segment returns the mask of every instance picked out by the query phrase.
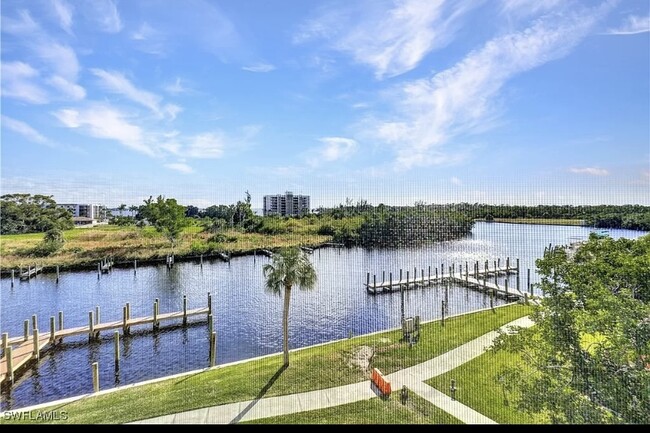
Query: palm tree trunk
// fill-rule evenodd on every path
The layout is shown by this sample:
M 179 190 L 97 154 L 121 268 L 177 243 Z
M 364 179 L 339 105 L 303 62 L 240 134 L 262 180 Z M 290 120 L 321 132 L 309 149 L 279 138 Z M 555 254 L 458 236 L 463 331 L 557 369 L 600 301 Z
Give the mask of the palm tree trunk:
M 290 304 L 291 286 L 285 286 L 284 297 L 283 320 L 283 344 L 284 362 L 284 366 L 289 367 L 288 336 L 289 307 Z

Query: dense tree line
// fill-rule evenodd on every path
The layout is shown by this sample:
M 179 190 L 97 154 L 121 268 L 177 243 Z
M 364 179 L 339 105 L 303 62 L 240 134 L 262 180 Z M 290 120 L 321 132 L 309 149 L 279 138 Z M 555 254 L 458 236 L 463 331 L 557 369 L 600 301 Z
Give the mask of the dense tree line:
M 52 196 L 23 194 L 8 194 L 0 197 L 0 234 L 18 234 L 25 233 L 46 232 L 50 230 L 66 230 L 74 227 L 71 213 L 65 209 L 57 207 L 55 201 Z
M 503 335 L 495 346 L 496 350 L 507 350 L 522 358 L 522 364 L 499 373 L 506 393 L 519 393 L 517 408 L 532 413 L 544 412 L 549 414 L 553 423 L 623 423 L 650 424 L 650 289 L 650 234 L 635 240 L 622 238 L 617 240 L 593 235 L 571 258 L 563 249 L 553 250 L 537 261 L 538 272 L 542 276 L 540 285 L 546 296 L 532 316 L 535 326 L 522 330 L 516 335 Z

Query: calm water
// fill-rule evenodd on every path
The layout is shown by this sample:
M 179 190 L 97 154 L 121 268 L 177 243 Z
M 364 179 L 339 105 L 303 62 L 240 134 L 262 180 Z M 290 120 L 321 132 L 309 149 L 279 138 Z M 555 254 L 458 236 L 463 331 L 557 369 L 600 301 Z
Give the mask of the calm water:
M 123 304 L 131 302 L 131 317 L 151 316 L 154 298 L 160 298 L 160 313 L 182 310 L 182 295 L 188 295 L 188 308 L 206 307 L 208 292 L 212 293 L 218 343 L 217 360 L 219 364 L 281 351 L 281 298 L 265 292 L 262 268 L 269 258 L 235 257 L 230 264 L 204 261 L 202 270 L 197 262 L 177 263 L 169 272 L 164 265 L 139 268 L 135 276 L 132 269 L 116 269 L 98 280 L 96 272 L 63 273 L 57 286 L 54 274 L 41 275 L 29 282 L 18 282 L 11 288 L 9 278 L 2 278 L 0 290 L 0 328 L 12 336 L 23 335 L 23 321 L 37 313 L 40 330 L 49 331 L 49 318 L 64 310 L 66 327 L 87 325 L 88 312 L 100 305 L 102 321 L 121 320 Z M 292 291 L 290 320 L 290 347 L 294 348 L 400 326 L 400 293 L 371 296 L 363 288 L 367 271 L 381 279 L 382 271 L 398 276 L 400 268 L 412 270 L 460 263 L 510 258 L 520 258 L 522 291 L 526 283 L 526 268 L 532 268 L 532 283 L 537 282 L 533 261 L 542 256 L 545 244 L 568 244 L 575 237 L 587 237 L 591 230 L 580 227 L 477 223 L 470 237 L 461 240 L 441 243 L 429 247 L 394 250 L 376 250 L 328 248 L 314 251 L 312 258 L 320 281 L 312 292 Z M 68 338 L 61 349 L 46 353 L 39 364 L 21 372 L 14 387 L 2 390 L 1 409 L 18 408 L 93 391 L 90 364 L 98 361 L 100 368 L 100 387 L 104 389 L 208 366 L 208 330 L 204 321 L 184 328 L 164 329 L 157 333 L 132 331 L 132 336 L 121 339 L 121 361 L 119 374 L 114 372 L 112 331 L 104 333 L 100 342 L 88 344 L 87 337 Z M 441 300 L 445 298 L 442 288 L 433 287 L 405 292 L 405 316 L 420 315 L 424 321 L 439 317 Z M 486 307 L 488 302 L 483 294 L 452 286 L 450 293 L 450 315 Z M 612 237 L 637 238 L 645 233 L 625 230 L 609 230 Z M 511 275 L 509 285 L 515 287 L 516 277 Z

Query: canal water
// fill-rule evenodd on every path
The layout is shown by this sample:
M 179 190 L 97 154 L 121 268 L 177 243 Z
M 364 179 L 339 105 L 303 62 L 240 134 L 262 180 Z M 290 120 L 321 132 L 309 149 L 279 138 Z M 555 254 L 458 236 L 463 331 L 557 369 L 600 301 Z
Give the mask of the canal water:
M 262 267 L 271 260 L 260 255 L 233 258 L 230 264 L 218 261 L 177 262 L 170 271 L 164 265 L 139 267 L 135 275 L 132 269 L 116 269 L 98 279 L 96 271 L 62 273 L 58 285 L 53 274 L 40 275 L 28 282 L 16 282 L 12 289 L 9 277 L 0 281 L 0 330 L 14 336 L 22 335 L 24 320 L 36 313 L 41 333 L 49 331 L 49 318 L 63 310 L 65 327 L 87 326 L 88 312 L 100 306 L 102 322 L 122 319 L 122 306 L 130 302 L 132 318 L 152 315 L 154 298 L 160 299 L 160 312 L 181 311 L 183 294 L 188 296 L 188 308 L 206 307 L 208 291 L 212 294 L 217 344 L 217 363 L 220 364 L 282 351 L 282 299 L 265 291 Z M 367 272 L 381 280 L 382 270 L 398 279 L 399 270 L 425 269 L 445 266 L 479 262 L 510 259 L 513 266 L 516 258 L 520 258 L 520 281 L 522 292 L 527 287 L 526 269 L 531 268 L 531 283 L 536 284 L 535 260 L 542 256 L 545 246 L 567 244 L 578 238 L 586 239 L 591 230 L 583 227 L 489 223 L 477 223 L 469 237 L 459 240 L 439 243 L 424 247 L 395 249 L 325 248 L 314 251 L 311 257 L 318 275 L 318 283 L 311 292 L 293 290 L 290 314 L 290 347 L 295 348 L 396 327 L 400 324 L 400 293 L 369 295 L 364 288 Z M 119 373 L 114 371 L 112 331 L 104 333 L 100 341 L 88 344 L 87 337 L 68 338 L 60 349 L 46 352 L 40 363 L 20 372 L 15 385 L 2 390 L 0 404 L 2 411 L 92 392 L 91 363 L 99 362 L 101 390 L 209 366 L 209 337 L 204 315 L 200 322 L 186 327 L 164 328 L 155 333 L 133 330 L 131 336 L 121 338 L 121 360 Z M 418 315 L 424 320 L 439 318 L 444 289 L 436 286 L 405 292 L 405 313 L 407 317 Z M 464 288 L 452 286 L 449 295 L 449 315 L 484 308 L 490 303 L 484 295 Z M 610 237 L 638 238 L 645 232 L 623 230 L 609 230 Z M 516 287 L 516 275 L 509 276 L 509 286 Z

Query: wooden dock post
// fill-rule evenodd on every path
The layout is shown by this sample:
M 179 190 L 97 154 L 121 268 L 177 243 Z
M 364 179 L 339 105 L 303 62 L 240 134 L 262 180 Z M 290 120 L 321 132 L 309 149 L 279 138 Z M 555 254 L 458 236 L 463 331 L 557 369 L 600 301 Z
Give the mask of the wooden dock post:
M 123 333 L 124 335 L 128 335 L 129 331 L 128 324 L 128 318 L 127 307 L 125 306 L 123 306 Z
M 401 319 L 400 323 L 404 322 L 405 315 L 404 310 L 404 289 L 402 284 L 401 283 L 401 277 L 400 280 L 400 303 Z M 407 281 L 406 283 L 408 288 L 408 279 L 409 273 L 408 271 L 406 272 L 407 276 Z M 400 273 L 401 275 L 401 271 L 400 269 Z
M 159 328 L 158 315 L 158 302 L 159 302 L 158 298 L 156 298 L 153 305 L 153 320 L 152 327 L 154 331 L 158 329 Z
M 59 283 L 60 275 L 59 269 L 59 265 L 57 265 L 56 268 L 56 281 L 57 285 Z
M 211 332 L 210 337 L 210 367 L 214 367 L 216 364 L 216 332 Z
M 532 295 L 532 291 L 530 277 L 530 268 L 528 268 L 527 271 L 527 291 L 531 293 Z
M 428 286 L 432 285 L 431 284 L 431 267 L 429 264 L 428 269 Z
M 126 304 L 127 320 L 130 320 L 131 316 L 130 315 L 130 304 L 128 301 Z
M 497 269 L 500 268 L 500 258 L 497 258 L 497 262 L 496 265 L 497 265 L 496 267 Z
M 51 315 L 49 323 L 50 327 L 50 343 L 52 343 L 52 345 L 55 341 L 55 317 Z
M 38 361 L 40 358 L 39 337 L 39 333 L 38 329 L 34 329 L 33 334 L 33 357 Z
M 438 277 L 438 269 L 436 266 L 435 271 L 435 275 L 436 283 L 437 283 L 439 278 Z
M 37 316 L 35 313 L 33 316 L 32 314 L 32 329 L 38 329 L 38 325 Z
M 200 266 L 202 270 L 203 264 L 203 254 L 201 254 L 200 257 Z
M 455 274 L 455 263 L 452 263 L 451 267 L 450 268 L 450 278 L 453 278 Z
M 95 323 L 97 326 L 100 322 L 100 307 L 98 306 L 96 306 L 95 311 Z
M 441 278 L 443 281 L 445 277 L 444 276 L 444 264 L 445 263 L 441 264 Z
M 393 288 L 392 281 L 393 280 L 392 276 L 392 272 L 390 272 L 389 275 L 389 289 L 392 293 Z
M 25 320 L 24 323 L 24 341 L 27 341 L 29 338 L 29 320 Z
M 15 270 L 13 268 L 11 271 L 11 287 L 14 287 L 15 274 Z
M 134 259 L 134 264 L 133 262 L 134 268 L 134 275 L 137 274 L 137 259 Z
M 529 305 L 528 293 L 526 291 L 524 294 L 524 299 L 525 305 Z
M 186 325 L 187 323 L 187 296 L 185 295 L 183 295 L 183 325 Z
M 7 361 L 6 362 L 7 369 L 6 374 L 7 380 L 9 384 L 13 384 L 14 380 L 13 362 L 12 347 L 8 346 L 5 352 Z
M 479 280 L 478 279 L 479 267 L 479 263 L 480 262 L 476 261 L 475 266 L 475 279 Z
M 94 328 L 94 324 L 93 311 L 89 311 L 88 315 L 89 319 L 89 341 L 91 341 L 94 339 L 95 335 Z
M 370 274 L 371 273 L 367 272 L 367 279 L 366 286 L 368 290 L 370 287 Z
M 465 265 L 465 270 L 466 284 L 468 284 L 469 272 L 468 261 L 466 261 Z
M 213 328 L 214 330 L 213 323 L 213 318 L 212 314 L 208 314 L 207 318 L 208 320 L 208 329 L 210 336 L 213 332 Z
M 490 307 L 493 313 L 496 313 L 494 307 L 494 291 L 492 288 L 490 291 Z
M 373 293 L 377 294 L 376 293 L 377 288 L 376 281 L 376 276 L 377 275 L 373 274 Z
M 445 302 L 443 299 L 441 302 L 441 324 L 444 328 L 445 322 Z
M 28 282 L 31 278 L 31 267 L 32 266 L 28 265 Z
M 508 280 L 506 277 L 505 282 L 505 288 L 506 296 L 508 296 L 508 291 L 509 293 L 508 286 Z
M 498 273 L 497 260 L 494 260 L 494 270 L 495 278 Z
M 520 266 L 519 262 L 519 258 L 517 258 L 516 261 L 516 270 L 518 274 L 520 269 L 519 266 Z
M 448 308 L 448 296 L 449 292 L 450 280 L 447 280 L 447 284 L 445 286 L 445 307 Z
M 8 345 L 8 333 L 3 333 L 2 336 L 2 350 L 3 354 L 6 354 L 7 349 Z
M 506 257 L 506 272 L 507 274 L 510 270 L 510 258 L 508 257 Z
M 385 284 L 385 270 L 383 270 L 382 273 L 382 286 L 384 282 Z
M 209 291 L 207 295 L 208 297 L 208 314 L 212 314 L 212 299 L 211 294 Z
M 114 353 L 115 371 L 119 370 L 120 356 L 119 335 L 119 331 L 116 330 L 114 333 Z
M 99 378 L 99 371 L 98 362 L 94 362 L 93 364 L 92 362 L 92 374 L 93 388 L 93 392 L 97 393 L 100 389 Z
M 521 292 L 520 287 L 520 276 L 518 272 L 516 275 L 516 285 L 517 291 Z
M 58 314 L 58 329 L 59 331 L 63 330 L 64 324 L 64 320 L 63 311 L 59 311 Z
M 97 265 L 97 278 L 99 281 L 101 274 L 101 263 L 100 261 Z

